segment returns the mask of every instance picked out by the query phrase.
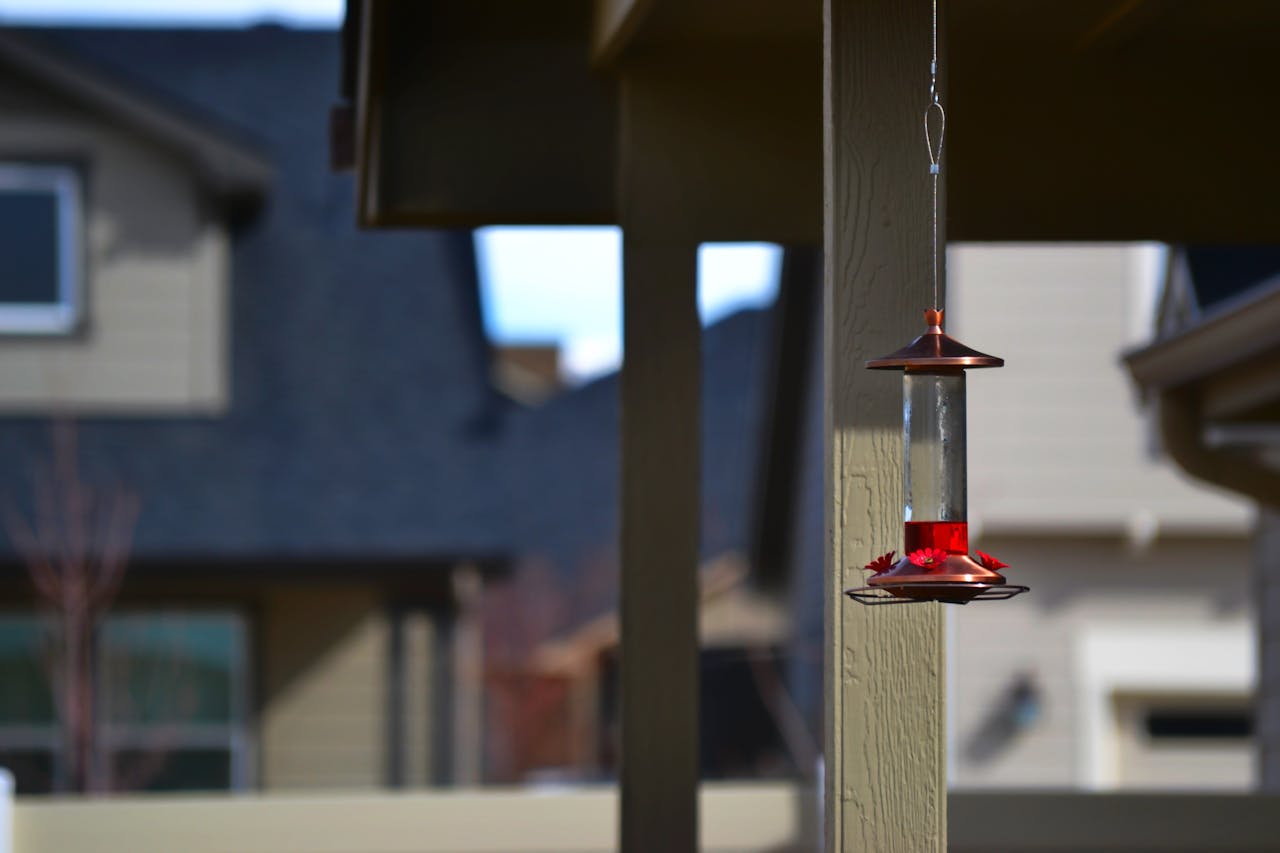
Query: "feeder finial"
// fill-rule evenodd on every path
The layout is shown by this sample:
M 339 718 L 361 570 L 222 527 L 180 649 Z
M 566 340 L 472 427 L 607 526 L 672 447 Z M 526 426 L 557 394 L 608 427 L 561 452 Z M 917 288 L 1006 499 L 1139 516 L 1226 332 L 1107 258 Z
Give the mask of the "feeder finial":
M 944 311 L 941 309 L 932 308 L 925 311 L 924 316 L 926 324 L 931 327 L 941 327 L 943 319 Z

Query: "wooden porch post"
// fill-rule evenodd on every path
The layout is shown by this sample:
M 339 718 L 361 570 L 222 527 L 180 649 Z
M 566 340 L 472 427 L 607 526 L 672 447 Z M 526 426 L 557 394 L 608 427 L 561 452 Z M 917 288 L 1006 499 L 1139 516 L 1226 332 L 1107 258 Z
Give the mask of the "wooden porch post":
M 700 532 L 700 327 L 697 310 L 697 241 L 669 215 L 669 207 L 678 207 L 682 189 L 669 165 L 680 156 L 679 125 L 665 115 L 661 97 L 634 74 L 622 78 L 619 193 L 623 234 L 623 367 L 621 373 L 621 679 L 620 849 L 625 853 L 691 853 L 697 849 L 698 712 L 697 576 Z
M 826 832 L 829 851 L 938 851 L 946 847 L 943 619 L 939 604 L 863 608 L 842 596 L 842 589 L 863 584 L 862 565 L 882 552 L 901 549 L 902 517 L 900 376 L 863 369 L 864 359 L 894 350 L 920 332 L 922 312 L 931 305 L 930 195 L 922 123 L 927 97 L 930 24 L 928 4 L 878 0 L 824 0 L 825 372 L 827 443 L 830 453 L 826 479 L 828 546 L 826 610 Z

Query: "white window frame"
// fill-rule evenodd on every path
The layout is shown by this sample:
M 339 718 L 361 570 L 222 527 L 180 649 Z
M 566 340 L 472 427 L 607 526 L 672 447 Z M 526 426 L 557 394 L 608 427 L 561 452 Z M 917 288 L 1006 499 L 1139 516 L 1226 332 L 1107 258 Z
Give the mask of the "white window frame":
M 0 193 L 11 191 L 36 191 L 51 192 L 57 199 L 58 302 L 53 304 L 0 302 L 0 334 L 47 335 L 63 335 L 73 333 L 81 322 L 83 303 L 83 201 L 80 176 L 77 170 L 70 166 L 6 162 L 0 164 Z
M 1075 650 L 1080 786 L 1093 790 L 1109 790 L 1119 786 L 1119 738 L 1115 698 L 1117 694 L 1137 693 L 1176 694 L 1187 696 L 1226 694 L 1248 696 L 1255 690 L 1257 676 L 1256 633 L 1250 624 L 1200 626 L 1187 624 L 1145 623 L 1123 626 L 1091 626 L 1078 636 Z

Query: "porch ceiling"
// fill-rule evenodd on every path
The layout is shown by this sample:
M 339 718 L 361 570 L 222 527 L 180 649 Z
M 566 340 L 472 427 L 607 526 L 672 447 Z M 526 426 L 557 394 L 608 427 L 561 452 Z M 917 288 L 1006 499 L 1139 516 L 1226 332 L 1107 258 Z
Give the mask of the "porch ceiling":
M 804 156 L 779 158 L 776 137 L 758 145 L 754 134 L 695 134 L 693 144 L 706 145 L 709 170 L 725 158 L 760 166 L 736 179 L 749 183 L 769 174 L 800 188 L 784 201 L 763 193 L 759 205 L 772 205 L 759 230 L 811 230 L 821 208 L 819 135 L 804 130 L 820 126 L 821 3 L 744 0 L 729 7 L 713 0 L 597 0 L 550 0 L 536 4 L 422 2 L 410 4 L 368 0 L 348 5 L 362 16 L 348 59 L 362 70 L 357 103 L 362 220 L 373 225 L 471 226 L 484 224 L 617 222 L 620 203 L 616 197 L 617 81 L 646 56 L 687 63 L 689 88 L 720 84 L 718 55 L 736 56 L 748 45 L 758 73 L 742 80 L 757 122 L 773 121 L 807 137 Z M 1280 6 L 1263 1 L 1161 3 L 1138 0 L 957 0 L 947 6 L 944 72 L 948 73 L 948 233 L 951 240 L 1163 240 L 1173 242 L 1273 242 L 1280 238 L 1280 170 L 1273 162 L 1272 140 L 1280 136 L 1280 111 L 1273 111 L 1273 35 L 1280 30 Z M 750 224 L 739 192 L 700 201 L 699 218 Z M 926 45 L 917 56 L 903 56 L 901 74 L 919 78 L 922 104 L 927 90 Z M 786 219 L 804 227 L 776 229 Z

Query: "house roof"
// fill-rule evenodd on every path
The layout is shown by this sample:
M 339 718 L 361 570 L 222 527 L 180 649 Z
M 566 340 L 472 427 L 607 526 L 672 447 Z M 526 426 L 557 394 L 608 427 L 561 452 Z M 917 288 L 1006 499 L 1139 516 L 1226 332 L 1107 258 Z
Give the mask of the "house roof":
M 207 186 L 222 196 L 252 199 L 262 195 L 271 181 L 272 165 L 249 139 L 247 134 L 220 125 L 195 107 L 172 97 L 164 97 L 147 86 L 125 80 L 125 75 L 102 74 L 94 64 L 71 52 L 61 51 L 49 44 L 42 31 L 0 30 L 0 64 L 33 78 L 80 103 L 103 112 L 170 149 L 191 165 Z
M 1201 311 L 1207 311 L 1240 295 L 1257 288 L 1262 284 L 1280 277 L 1280 246 L 1190 246 L 1182 250 L 1189 272 L 1188 282 L 1194 291 L 1197 304 Z
M 1161 335 L 1155 342 L 1125 355 L 1125 362 L 1133 378 L 1144 391 L 1156 392 L 1195 388 L 1200 415 L 1212 421 L 1273 422 L 1280 419 L 1280 252 L 1270 249 L 1223 248 L 1179 250 L 1166 284 Z M 1175 312 L 1174 305 L 1192 304 Z
M 354 227 L 353 180 L 329 172 L 325 124 L 338 72 L 339 36 L 331 32 L 262 27 L 248 30 L 50 30 L 37 33 L 43 43 L 92 65 L 119 87 L 140 89 L 186 107 L 218 126 L 251 128 L 275 176 L 270 194 L 252 219 L 234 226 L 231 253 L 231 406 L 222 417 L 90 419 L 79 422 L 83 469 L 94 482 L 124 484 L 142 497 L 134 557 L 149 562 L 341 559 L 429 561 L 502 555 L 511 549 L 500 471 L 501 426 L 508 405 L 489 388 L 487 343 L 483 334 L 470 235 L 464 232 L 360 232 Z M 0 499 L 30 502 L 32 465 L 49 458 L 49 429 L 42 417 L 0 420 Z
M 533 409 L 512 414 L 507 446 L 510 461 L 511 523 L 525 560 L 554 569 L 560 577 L 579 583 L 617 573 L 619 458 L 619 399 L 616 374 L 611 374 Z M 705 561 L 727 553 L 749 554 L 753 544 L 751 532 L 765 422 L 767 364 L 771 356 L 772 311 L 746 309 L 704 330 L 702 385 L 702 556 Z M 588 616 L 613 603 L 607 590 L 591 590 L 598 600 L 579 603 Z

